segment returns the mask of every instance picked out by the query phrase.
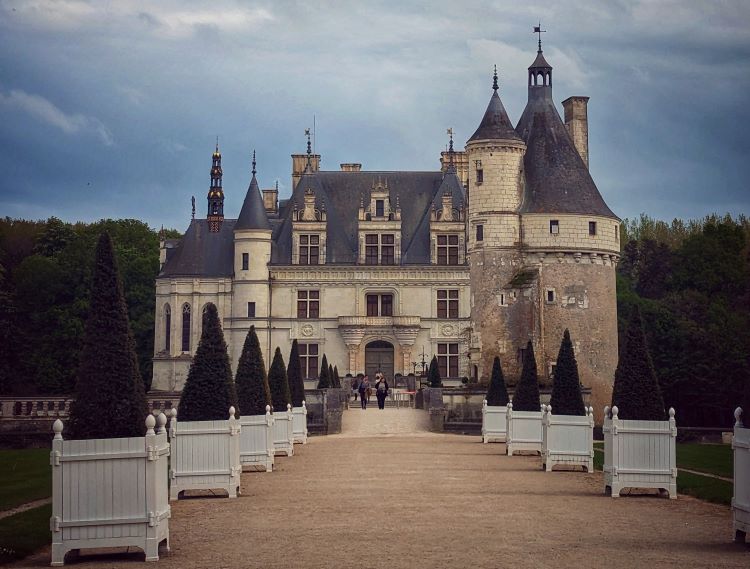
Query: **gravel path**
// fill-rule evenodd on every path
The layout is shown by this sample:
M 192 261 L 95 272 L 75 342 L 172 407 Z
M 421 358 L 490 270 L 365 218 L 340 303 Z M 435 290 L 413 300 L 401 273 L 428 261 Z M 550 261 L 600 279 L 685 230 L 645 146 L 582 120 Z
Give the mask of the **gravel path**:
M 235 499 L 189 499 L 173 503 L 171 553 L 162 557 L 158 568 L 258 567 L 263 568 L 382 568 L 387 569 L 537 567 L 750 567 L 750 547 L 732 543 L 730 509 L 681 495 L 676 501 L 652 497 L 605 498 L 601 473 L 541 472 L 539 457 L 505 457 L 503 444 L 481 445 L 480 438 L 457 435 L 393 435 L 366 438 L 351 430 L 346 435 L 312 438 L 306 446 L 296 445 L 294 458 L 277 458 L 275 473 L 245 473 L 242 478 L 242 497 Z M 84 557 L 86 569 L 137 566 L 143 555 Z M 48 550 L 16 566 L 45 566 L 49 561 Z M 350 409 L 344 417 L 345 423 L 355 417 Z

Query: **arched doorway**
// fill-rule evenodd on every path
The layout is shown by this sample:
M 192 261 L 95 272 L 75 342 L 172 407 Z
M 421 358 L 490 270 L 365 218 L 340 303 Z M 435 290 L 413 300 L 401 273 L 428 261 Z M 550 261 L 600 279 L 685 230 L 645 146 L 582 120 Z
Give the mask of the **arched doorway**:
M 383 373 L 389 382 L 392 382 L 394 375 L 394 348 L 392 344 L 386 341 L 379 340 L 373 341 L 366 345 L 365 350 L 365 372 L 373 382 L 375 374 L 379 371 Z

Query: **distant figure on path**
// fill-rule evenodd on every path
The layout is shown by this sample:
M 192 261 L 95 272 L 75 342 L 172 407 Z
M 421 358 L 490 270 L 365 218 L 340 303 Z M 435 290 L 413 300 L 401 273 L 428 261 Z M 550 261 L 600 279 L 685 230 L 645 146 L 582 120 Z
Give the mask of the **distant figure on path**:
M 361 377 L 360 376 L 356 376 L 351 378 L 350 382 L 350 386 L 354 399 L 354 401 L 357 401 L 358 393 L 359 386 L 361 381 Z
M 360 384 L 358 390 L 360 396 L 361 406 L 362 409 L 366 409 L 369 396 L 370 389 L 369 376 L 365 375 Z
M 384 409 L 385 401 L 388 394 L 389 387 L 387 381 L 382 373 L 378 372 L 376 375 L 376 385 L 375 383 L 376 395 L 379 409 Z

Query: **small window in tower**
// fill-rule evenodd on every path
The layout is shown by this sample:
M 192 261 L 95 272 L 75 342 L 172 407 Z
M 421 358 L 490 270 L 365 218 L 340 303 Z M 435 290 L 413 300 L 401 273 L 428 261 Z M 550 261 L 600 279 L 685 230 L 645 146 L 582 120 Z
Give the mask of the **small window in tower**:
M 483 241 L 483 225 L 480 224 L 476 226 L 476 241 Z
M 384 215 L 384 200 L 376 200 L 376 216 L 379 217 L 383 217 Z
M 480 186 L 483 182 L 483 169 L 478 168 L 476 171 L 476 184 Z
M 549 225 L 550 234 L 554 234 L 555 235 L 559 234 L 559 220 L 550 220 L 550 227 Z
M 619 241 L 619 226 L 615 225 L 614 229 L 615 231 L 615 237 L 616 241 Z
M 554 303 L 555 301 L 555 293 L 554 289 L 547 289 L 546 292 L 546 302 L 549 303 Z
M 255 318 L 256 314 L 256 303 L 254 302 L 248 302 L 247 305 L 247 317 L 250 318 Z
M 589 235 L 591 236 L 595 236 L 596 234 L 596 225 L 597 225 L 595 221 L 589 221 Z
M 249 254 L 247 253 L 242 253 L 242 270 L 248 270 L 249 266 Z

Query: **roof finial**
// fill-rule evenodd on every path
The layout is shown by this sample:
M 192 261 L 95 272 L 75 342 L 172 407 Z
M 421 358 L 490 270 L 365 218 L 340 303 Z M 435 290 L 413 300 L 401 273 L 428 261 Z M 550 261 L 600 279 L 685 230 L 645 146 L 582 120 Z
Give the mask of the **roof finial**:
M 541 39 L 541 33 L 546 33 L 546 30 L 542 30 L 541 27 L 541 23 L 540 20 L 538 26 L 534 26 L 533 31 L 533 33 L 537 33 L 538 35 L 538 52 L 540 53 L 542 52 Z
M 278 193 L 278 184 L 279 186 L 278 178 L 275 182 L 275 188 Z
M 305 128 L 305 134 L 307 138 L 307 161 L 305 171 L 312 171 L 311 156 L 312 152 L 311 145 L 311 133 L 309 128 Z
M 252 173 L 254 177 L 256 174 L 256 152 L 257 151 L 253 150 L 252 169 Z
M 448 127 L 447 132 L 449 136 L 449 148 L 448 152 L 449 158 L 449 164 L 446 172 L 455 172 L 454 156 L 453 139 L 453 129 Z
M 192 219 L 195 219 L 195 196 L 191 196 L 192 212 Z
M 498 83 L 497 66 L 495 64 L 494 68 L 493 81 L 493 89 L 496 93 L 497 92 L 499 88 Z
M 217 134 L 216 139 L 216 152 L 218 155 L 219 151 L 219 137 Z

